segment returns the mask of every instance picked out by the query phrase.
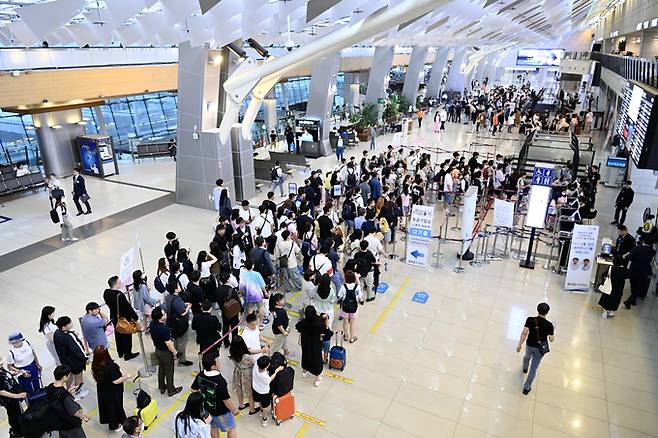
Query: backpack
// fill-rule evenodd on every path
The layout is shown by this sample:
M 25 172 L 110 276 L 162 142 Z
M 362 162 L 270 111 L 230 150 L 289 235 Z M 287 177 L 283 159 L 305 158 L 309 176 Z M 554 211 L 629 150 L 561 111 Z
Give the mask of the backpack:
M 342 214 L 342 218 L 347 221 L 351 221 L 355 219 L 356 215 L 354 209 L 354 205 L 351 201 L 347 201 L 343 203 Z
M 346 313 L 355 313 L 358 308 L 358 304 L 356 296 L 356 291 L 357 285 L 355 285 L 353 289 L 350 290 L 345 283 L 344 285 L 346 292 L 345 296 L 342 302 L 342 310 Z
M 357 179 L 355 171 L 350 172 L 349 170 L 347 173 L 347 185 L 350 186 L 356 186 L 357 184 Z
M 222 307 L 222 315 L 226 320 L 230 320 L 236 317 L 240 313 L 241 309 L 241 305 L 239 301 L 232 296 L 230 296 L 225 302 Z
M 161 293 L 164 293 L 166 290 L 166 288 L 159 276 L 156 276 L 154 280 L 154 286 L 157 291 Z
M 264 279 L 268 277 L 274 273 L 266 262 L 265 257 L 266 250 L 263 250 L 260 257 L 254 261 L 254 269 L 262 275 Z
M 302 254 L 306 257 L 311 257 L 315 255 L 317 250 L 313 248 L 312 240 L 313 236 L 313 235 L 309 238 L 304 238 L 302 242 L 302 246 L 301 248 Z
M 68 414 L 63 405 L 63 397 L 67 397 L 68 391 L 56 389 L 52 395 L 47 396 L 44 402 L 31 404 L 25 412 L 21 415 L 20 420 L 24 437 L 27 438 L 40 438 L 46 433 L 54 431 L 69 430 L 80 425 L 80 420 Z
M 276 165 L 271 171 L 271 179 L 274 183 L 274 181 L 278 181 L 279 177 L 278 172 L 278 168 Z

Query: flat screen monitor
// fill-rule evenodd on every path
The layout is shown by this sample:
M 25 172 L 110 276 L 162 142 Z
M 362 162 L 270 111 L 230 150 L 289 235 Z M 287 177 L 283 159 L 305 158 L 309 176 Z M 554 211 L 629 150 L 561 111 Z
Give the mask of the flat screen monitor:
M 623 98 L 618 117 L 616 131 L 622 141 L 620 146 L 627 150 L 637 168 L 658 170 L 658 136 L 656 132 L 658 125 L 658 107 L 655 103 L 658 91 L 644 84 L 633 81 L 628 81 L 624 90 Z
M 606 167 L 619 168 L 626 168 L 627 164 L 627 159 L 622 157 L 612 157 L 612 156 L 607 158 Z
M 608 256 L 612 254 L 612 250 L 613 250 L 612 244 L 608 243 L 604 243 L 602 246 L 601 251 L 601 255 L 604 256 Z
M 517 56 L 517 66 L 542 67 L 546 66 L 551 67 L 557 67 L 560 65 L 560 61 L 563 56 L 564 50 L 562 49 L 519 49 Z

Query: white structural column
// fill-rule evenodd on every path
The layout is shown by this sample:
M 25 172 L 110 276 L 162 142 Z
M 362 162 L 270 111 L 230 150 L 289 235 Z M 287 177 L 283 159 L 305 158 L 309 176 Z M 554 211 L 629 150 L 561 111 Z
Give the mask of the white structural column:
M 488 62 L 483 72 L 484 74 L 482 80 L 483 80 L 488 77 L 489 83 L 493 83 L 494 81 L 494 77 L 496 69 L 495 64 L 496 61 L 498 57 L 496 54 L 491 54 L 488 58 Z
M 393 46 L 380 46 L 375 49 L 373 57 L 368 80 L 368 85 L 366 94 L 365 103 L 370 103 L 377 104 L 378 100 L 384 96 L 384 92 L 388 83 L 391 66 L 395 51 Z
M 428 51 L 427 47 L 417 46 L 413 48 L 405 76 L 402 93 L 411 103 L 415 105 L 416 97 L 418 94 L 418 88 L 421 81 L 421 72 L 423 71 L 426 61 Z
M 223 88 L 220 90 L 221 62 L 228 62 L 227 58 L 219 62 L 218 52 L 209 50 L 205 45 L 192 47 L 188 41 L 179 45 L 178 110 L 178 123 L 176 177 L 176 198 L 178 203 L 196 207 L 210 209 L 214 208 L 214 203 L 209 197 L 215 185 L 215 180 L 222 177 L 234 200 L 235 192 L 230 140 L 223 145 L 220 141 L 217 127 L 218 113 L 222 111 L 221 104 Z
M 482 83 L 485 77 L 486 70 L 487 70 L 493 59 L 493 54 L 489 54 L 483 58 L 478 66 L 477 76 L 478 82 Z
M 322 136 L 320 140 L 323 146 L 321 153 L 326 156 L 331 154 L 331 148 L 329 142 L 330 121 L 336 87 L 337 76 L 340 65 L 340 51 L 319 60 L 314 64 L 311 79 L 308 104 L 307 103 L 306 117 L 310 119 L 315 119 L 320 121 Z
M 265 125 L 268 132 L 269 132 L 277 127 L 277 102 L 275 97 L 273 97 L 273 93 L 269 93 L 268 98 L 263 101 L 264 116 L 265 120 Z
M 465 75 L 461 71 L 461 65 L 464 59 L 466 52 L 466 47 L 461 47 L 455 49 L 454 55 L 452 61 L 451 67 L 448 76 L 446 86 L 446 91 L 455 91 L 461 93 L 463 92 L 465 81 Z
M 444 48 L 437 48 L 437 50 L 427 86 L 427 92 L 426 97 L 428 98 L 433 97 L 438 98 L 440 93 L 443 76 L 443 72 L 451 49 L 445 46 Z

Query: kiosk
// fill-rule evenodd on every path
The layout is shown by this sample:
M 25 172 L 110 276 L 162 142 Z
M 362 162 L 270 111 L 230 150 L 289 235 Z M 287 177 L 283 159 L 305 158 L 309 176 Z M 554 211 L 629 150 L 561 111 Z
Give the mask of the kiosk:
M 103 178 L 114 175 L 119 174 L 115 151 L 110 136 L 97 134 L 91 134 L 77 137 L 78 150 L 80 155 L 80 161 L 83 174 L 90 175 Z

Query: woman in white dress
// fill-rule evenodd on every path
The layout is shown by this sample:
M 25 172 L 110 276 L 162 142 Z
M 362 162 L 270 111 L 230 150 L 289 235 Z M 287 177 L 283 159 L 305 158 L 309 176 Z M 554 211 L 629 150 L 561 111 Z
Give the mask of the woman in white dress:
M 58 367 L 61 363 L 55 349 L 53 339 L 53 333 L 57 330 L 57 326 L 54 323 L 54 316 L 55 308 L 51 306 L 46 306 L 42 308 L 38 332 L 42 333 L 46 341 L 46 346 Z

